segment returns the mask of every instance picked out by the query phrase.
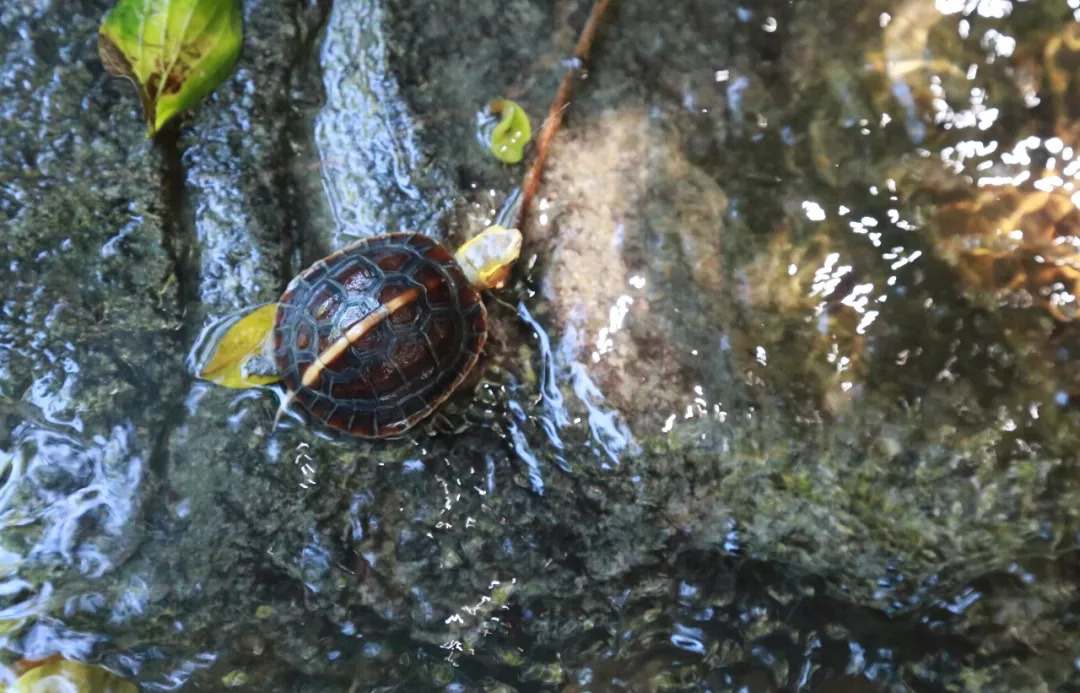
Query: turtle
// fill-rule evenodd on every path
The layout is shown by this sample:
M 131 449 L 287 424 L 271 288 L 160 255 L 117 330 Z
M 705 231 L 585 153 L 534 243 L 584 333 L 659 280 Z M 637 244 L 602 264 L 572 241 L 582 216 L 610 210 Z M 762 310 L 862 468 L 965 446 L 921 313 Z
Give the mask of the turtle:
M 274 423 L 295 403 L 310 420 L 358 438 L 379 439 L 400 436 L 428 416 L 456 390 L 475 367 L 487 338 L 487 315 L 480 291 L 503 286 L 522 248 L 520 231 L 492 225 L 452 253 L 440 241 L 418 232 L 397 232 L 359 240 L 313 263 L 290 281 L 278 301 L 248 313 L 248 336 L 226 347 L 245 320 L 232 324 L 224 338 L 218 340 L 201 376 L 232 387 L 247 387 L 281 380 L 285 393 Z M 227 366 L 242 373 L 231 381 L 218 376 Z

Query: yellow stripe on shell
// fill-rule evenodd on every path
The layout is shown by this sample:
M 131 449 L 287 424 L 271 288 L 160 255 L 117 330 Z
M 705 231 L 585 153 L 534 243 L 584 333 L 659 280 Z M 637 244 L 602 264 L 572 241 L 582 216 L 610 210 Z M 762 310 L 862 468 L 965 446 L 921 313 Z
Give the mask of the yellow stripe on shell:
M 301 387 L 310 388 L 317 383 L 324 370 L 348 349 L 373 329 L 396 312 L 414 302 L 420 294 L 420 287 L 414 287 L 381 305 L 350 326 L 337 340 L 317 356 L 316 361 L 310 364 L 304 371 L 301 378 Z M 296 398 L 299 390 L 291 390 L 280 406 L 274 421 L 274 429 L 282 415 Z

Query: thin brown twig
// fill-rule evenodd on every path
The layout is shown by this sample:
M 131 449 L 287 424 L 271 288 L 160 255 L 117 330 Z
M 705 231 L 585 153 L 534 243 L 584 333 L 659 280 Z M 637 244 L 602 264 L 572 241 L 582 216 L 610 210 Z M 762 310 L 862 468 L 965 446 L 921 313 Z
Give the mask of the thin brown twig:
M 573 53 L 576 64 L 564 74 L 558 90 L 536 141 L 536 155 L 525 177 L 522 187 L 522 197 L 516 220 L 515 227 L 524 232 L 524 226 L 530 205 L 538 189 L 543 169 L 549 154 L 553 138 L 562 121 L 563 115 L 569 104 L 575 78 L 585 69 L 588 57 L 602 18 L 611 0 L 595 0 L 584 28 Z

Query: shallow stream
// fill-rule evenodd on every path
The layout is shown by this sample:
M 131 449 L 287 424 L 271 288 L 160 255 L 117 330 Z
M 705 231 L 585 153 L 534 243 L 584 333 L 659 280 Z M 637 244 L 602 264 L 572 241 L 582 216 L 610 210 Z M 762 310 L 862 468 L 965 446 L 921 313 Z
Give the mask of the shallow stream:
M 105 667 L 142 690 L 369 691 L 1080 691 L 1080 406 L 1080 72 L 1080 0 L 615 0 L 557 138 L 510 285 L 487 296 L 491 333 L 478 372 L 429 422 L 399 441 L 357 442 L 291 421 L 272 427 L 279 400 L 272 389 L 228 390 L 194 378 L 191 351 L 207 324 L 277 297 L 297 271 L 355 239 L 410 228 L 457 245 L 492 221 L 520 186 L 525 167 L 500 164 L 477 139 L 478 118 L 491 98 L 514 98 L 540 127 L 590 8 L 584 0 L 244 0 L 245 44 L 237 70 L 212 96 L 157 138 L 149 141 L 133 89 L 103 72 L 96 33 L 110 0 L 15 0 L 0 7 L 0 491 L 0 682 L 51 656 Z

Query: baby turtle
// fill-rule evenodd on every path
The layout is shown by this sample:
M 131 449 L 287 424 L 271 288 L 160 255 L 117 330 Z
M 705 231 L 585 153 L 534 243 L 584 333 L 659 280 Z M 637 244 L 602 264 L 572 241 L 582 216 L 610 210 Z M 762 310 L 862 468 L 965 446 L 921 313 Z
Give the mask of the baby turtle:
M 312 420 L 358 437 L 375 439 L 401 435 L 432 412 L 455 391 L 475 365 L 488 335 L 486 313 L 479 291 L 502 286 L 520 253 L 522 237 L 518 230 L 493 225 L 452 253 L 436 240 L 415 232 L 396 233 L 360 240 L 314 263 L 291 281 L 273 310 L 273 323 L 257 327 L 241 349 L 234 344 L 227 361 L 240 364 L 245 376 L 228 381 L 208 375 L 223 370 L 221 353 L 244 320 L 230 326 L 228 334 L 217 343 L 213 359 L 200 375 L 237 388 L 265 383 L 258 371 L 270 369 L 283 383 L 287 393 L 277 415 L 281 416 L 293 403 L 299 404 Z M 265 306 L 248 315 L 271 315 Z

